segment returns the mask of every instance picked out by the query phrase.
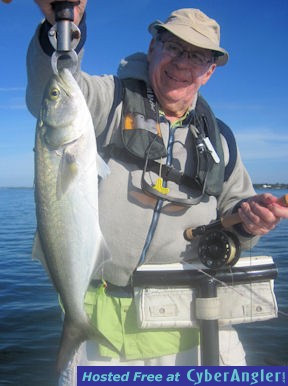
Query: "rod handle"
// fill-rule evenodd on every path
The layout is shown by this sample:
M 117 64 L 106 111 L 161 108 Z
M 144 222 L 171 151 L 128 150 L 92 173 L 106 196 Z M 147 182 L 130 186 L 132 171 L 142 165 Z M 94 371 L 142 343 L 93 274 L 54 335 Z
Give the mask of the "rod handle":
M 187 228 L 184 232 L 184 237 L 187 241 L 191 241 L 195 237 L 205 233 L 207 230 L 218 228 L 216 229 L 228 228 L 239 223 L 241 223 L 241 220 L 239 215 L 236 211 L 236 213 L 229 215 L 223 217 L 213 223 L 209 224 L 210 225 L 205 225 L 194 228 Z M 278 198 L 276 202 L 280 205 L 286 207 L 288 207 L 288 193 L 282 196 L 283 197 Z

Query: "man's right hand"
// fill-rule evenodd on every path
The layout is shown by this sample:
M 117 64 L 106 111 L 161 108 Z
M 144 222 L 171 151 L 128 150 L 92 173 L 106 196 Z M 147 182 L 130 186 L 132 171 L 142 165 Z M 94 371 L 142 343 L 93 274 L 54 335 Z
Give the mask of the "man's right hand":
M 43 13 L 46 19 L 53 25 L 55 22 L 54 12 L 51 3 L 58 1 L 60 2 L 64 0 L 34 0 L 36 4 L 38 4 L 39 7 Z M 87 0 L 80 0 L 80 4 L 75 6 L 74 9 L 74 24 L 79 25 L 85 10 L 87 4 Z M 71 2 L 78 2 L 78 0 L 68 0 Z

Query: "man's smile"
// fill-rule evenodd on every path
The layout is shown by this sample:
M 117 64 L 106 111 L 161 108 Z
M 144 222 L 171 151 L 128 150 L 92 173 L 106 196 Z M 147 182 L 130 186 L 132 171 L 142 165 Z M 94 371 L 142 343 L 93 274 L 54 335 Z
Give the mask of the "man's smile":
M 164 71 L 164 73 L 169 79 L 174 81 L 178 83 L 186 84 L 188 83 L 187 79 L 180 79 L 182 78 L 178 76 L 166 71 Z

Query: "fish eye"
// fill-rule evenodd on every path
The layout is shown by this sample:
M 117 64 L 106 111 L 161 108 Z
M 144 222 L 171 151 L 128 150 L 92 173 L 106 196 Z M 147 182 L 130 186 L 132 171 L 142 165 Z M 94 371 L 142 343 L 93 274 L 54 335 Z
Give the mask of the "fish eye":
M 60 90 L 57 88 L 52 88 L 50 91 L 49 95 L 50 95 L 51 100 L 55 100 L 59 97 L 60 93 Z

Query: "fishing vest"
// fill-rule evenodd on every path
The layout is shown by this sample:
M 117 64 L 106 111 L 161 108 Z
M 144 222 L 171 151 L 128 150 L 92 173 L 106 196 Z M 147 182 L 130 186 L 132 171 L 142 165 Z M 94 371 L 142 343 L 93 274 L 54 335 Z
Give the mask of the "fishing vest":
M 208 104 L 202 97 L 198 96 L 197 103 L 194 111 L 190 113 L 191 119 L 188 125 L 193 139 L 193 147 L 191 151 L 195 153 L 198 164 L 192 177 L 171 166 L 160 165 L 159 160 L 167 155 L 166 147 L 161 136 L 158 105 L 154 94 L 144 81 L 133 79 L 122 79 L 123 91 L 122 127 L 113 136 L 108 148 L 109 157 L 135 163 L 143 170 L 143 168 L 158 173 L 161 169 L 161 176 L 164 181 L 172 181 L 180 185 L 185 185 L 194 191 L 199 191 L 199 200 L 184 200 L 184 204 L 191 205 L 199 203 L 204 193 L 214 196 L 218 196 L 222 192 L 225 170 L 223 150 L 220 137 L 220 133 L 216 119 Z M 165 196 L 159 198 L 167 199 Z

